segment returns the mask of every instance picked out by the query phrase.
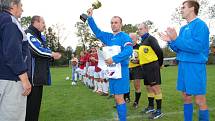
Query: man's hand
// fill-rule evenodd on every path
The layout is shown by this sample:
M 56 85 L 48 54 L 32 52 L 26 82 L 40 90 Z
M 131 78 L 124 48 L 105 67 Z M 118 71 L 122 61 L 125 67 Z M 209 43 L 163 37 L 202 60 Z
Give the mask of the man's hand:
M 168 27 L 166 31 L 167 35 L 169 36 L 171 40 L 175 40 L 177 37 L 177 33 L 175 29 L 173 28 Z
M 87 11 L 89 17 L 91 17 L 93 14 L 93 8 L 89 8 Z
M 52 57 L 56 60 L 60 59 L 62 55 L 58 52 L 52 52 Z
M 32 86 L 31 85 L 28 79 L 27 73 L 24 73 L 20 75 L 19 76 L 20 79 L 24 90 L 22 94 L 24 96 L 28 96 L 30 94 Z
M 166 31 L 165 30 L 165 34 L 164 32 L 160 32 L 159 35 L 161 39 L 167 42 L 174 40 L 177 38 L 177 33 L 175 29 L 173 28 L 168 27 Z
M 108 66 L 109 65 L 113 64 L 113 62 L 112 58 L 109 58 L 105 60 L 105 62 Z
M 159 32 L 159 36 L 162 40 L 167 42 L 171 41 L 170 37 L 166 34 L 163 32 Z

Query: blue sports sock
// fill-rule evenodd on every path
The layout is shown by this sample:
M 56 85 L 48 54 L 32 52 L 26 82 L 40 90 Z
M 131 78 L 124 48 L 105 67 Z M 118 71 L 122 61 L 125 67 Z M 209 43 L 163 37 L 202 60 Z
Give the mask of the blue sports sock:
M 199 110 L 199 121 L 209 121 L 209 111 L 207 110 Z
M 193 116 L 193 104 L 191 103 L 189 104 L 184 104 L 184 121 L 192 121 L 192 116 L 193 118 L 192 114 Z
M 126 107 L 126 103 L 122 103 L 124 104 L 117 104 L 116 108 L 117 106 L 117 110 L 119 118 L 120 121 L 126 121 L 126 114 L 127 112 Z

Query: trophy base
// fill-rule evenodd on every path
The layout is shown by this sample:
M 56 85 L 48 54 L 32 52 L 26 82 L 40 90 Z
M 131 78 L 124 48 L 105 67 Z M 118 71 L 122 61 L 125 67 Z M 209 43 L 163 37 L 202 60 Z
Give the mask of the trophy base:
M 86 21 L 88 17 L 86 14 L 82 14 L 81 13 L 80 18 L 83 22 L 87 22 Z

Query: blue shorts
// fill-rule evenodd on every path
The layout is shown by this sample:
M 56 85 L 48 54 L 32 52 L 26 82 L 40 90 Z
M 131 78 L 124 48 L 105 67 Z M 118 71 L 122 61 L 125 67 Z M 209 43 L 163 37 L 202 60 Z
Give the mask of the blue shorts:
M 184 92 L 187 94 L 192 95 L 205 95 L 206 93 L 206 64 L 197 63 L 183 62 L 179 61 L 178 70 L 177 91 L 178 90 Z
M 128 67 L 123 67 L 122 65 L 122 78 L 118 79 L 109 79 L 109 82 L 110 94 L 118 95 L 127 93 L 129 92 L 130 84 L 129 75 L 129 71 Z

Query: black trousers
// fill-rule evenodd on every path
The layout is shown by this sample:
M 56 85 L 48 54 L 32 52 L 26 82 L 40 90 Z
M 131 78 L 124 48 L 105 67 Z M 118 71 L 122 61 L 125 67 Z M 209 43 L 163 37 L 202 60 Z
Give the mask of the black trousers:
M 38 121 L 41 104 L 42 97 L 43 87 L 44 86 L 32 86 L 32 89 L 30 94 L 27 98 L 27 103 L 26 116 L 25 121 Z

